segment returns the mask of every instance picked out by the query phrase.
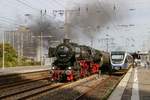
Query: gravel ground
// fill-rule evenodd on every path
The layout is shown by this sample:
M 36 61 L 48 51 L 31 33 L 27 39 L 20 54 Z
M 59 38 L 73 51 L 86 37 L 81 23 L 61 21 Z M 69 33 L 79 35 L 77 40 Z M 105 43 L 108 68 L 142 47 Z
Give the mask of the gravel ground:
M 55 89 L 60 86 L 60 87 L 67 84 L 71 84 L 69 83 L 52 83 L 46 80 L 39 80 L 41 81 L 33 82 L 29 83 L 16 86 L 7 88 L 5 89 L 0 90 L 1 95 L 0 96 L 1 98 L 0 99 L 7 100 L 16 100 L 20 99 L 25 98 L 25 99 L 35 94 L 35 95 L 39 95 L 38 94 L 46 91 L 50 91 L 54 89 Z M 76 81 L 78 82 L 71 82 L 74 83 L 80 83 L 80 81 Z M 3 97 L 4 96 L 6 97 Z
M 76 100 L 100 100 L 107 99 L 107 98 L 115 86 L 117 85 L 121 78 L 120 76 L 111 76 L 111 77 L 104 79 L 100 84 L 95 87 L 97 88 L 95 88 L 89 92 L 87 93 L 83 96 Z
M 0 100 L 2 99 L 6 99 L 6 97 L 10 97 L 9 98 L 13 95 L 14 95 L 13 97 L 19 93 L 24 92 L 31 91 L 33 89 L 39 88 L 43 86 L 44 87 L 45 85 L 50 86 L 51 86 L 52 83 L 47 80 L 48 78 L 48 71 L 38 71 L 36 72 L 23 73 L 19 74 L 6 75 L 0 76 L 0 82 L 1 80 L 0 87 Z M 13 99 L 9 99 L 7 100 L 11 100 Z
M 7 84 L 7 85 L 12 84 L 14 83 L 23 81 L 28 80 L 32 80 L 36 78 L 41 78 L 48 77 L 49 74 L 48 71 L 36 71 L 38 72 L 34 72 L 24 73 L 16 74 L 4 75 L 0 76 L 0 87 Z
M 48 84 L 50 83 L 46 80 L 39 80 L 41 81 L 37 81 L 29 83 L 16 86 L 8 88 L 2 89 L 0 91 L 0 99 L 3 95 L 4 96 L 16 93 L 30 89 L 34 88 Z
M 48 85 L 44 87 L 38 88 L 28 91 L 20 93 L 16 95 L 14 95 L 1 99 L 2 100 L 20 100 L 25 98 L 33 94 L 40 93 L 42 91 L 47 90 L 45 89 L 49 89 L 59 86 L 60 86 L 64 83 L 56 83 L 58 84 L 54 84 Z
M 99 84 L 100 84 L 100 82 L 104 80 L 106 78 L 108 78 L 108 76 L 104 76 L 99 78 L 95 77 L 94 79 L 86 81 L 86 80 L 83 82 L 79 83 L 75 85 L 68 86 L 60 89 L 56 91 L 51 91 L 47 93 L 44 95 L 39 96 L 33 99 L 36 100 L 72 100 L 85 93 L 88 91 L 92 90 L 93 88 Z
M 27 96 L 28 97 L 24 99 L 35 100 L 75 100 L 73 99 L 82 100 L 100 100 L 107 97 L 108 93 L 109 95 L 113 89 L 119 81 L 121 77 L 122 76 L 114 76 L 102 75 L 102 76 L 98 78 L 97 75 L 94 75 L 83 79 L 81 79 L 75 82 L 69 83 L 51 83 L 46 80 L 41 80 L 36 82 L 19 85 L 20 86 L 11 87 L 4 89 L 0 90 L 0 97 L 6 95 L 12 94 L 14 93 L 18 93 L 22 91 L 25 91 L 22 93 L 7 97 L 8 98 L 1 98 L 4 100 L 16 100 L 21 99 Z M 60 87 L 52 89 L 51 91 L 51 88 L 59 86 L 60 84 Z M 41 92 L 41 91 L 45 91 L 46 92 Z M 28 90 L 30 91 L 27 91 Z M 39 93 L 41 94 L 38 94 Z

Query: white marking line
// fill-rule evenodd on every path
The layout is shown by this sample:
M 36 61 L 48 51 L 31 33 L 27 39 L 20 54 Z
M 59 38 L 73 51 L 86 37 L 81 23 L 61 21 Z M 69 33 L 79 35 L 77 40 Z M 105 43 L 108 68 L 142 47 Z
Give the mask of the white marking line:
M 115 89 L 112 93 L 108 99 L 109 100 L 121 100 L 123 93 L 127 85 L 129 79 L 131 75 L 132 69 L 133 68 L 131 68 L 124 77 Z M 136 99 L 135 98 L 135 100 L 136 100 Z
M 138 81 L 137 68 L 135 68 L 134 77 L 134 79 L 132 89 L 132 93 L 131 100 L 139 100 L 139 90 Z

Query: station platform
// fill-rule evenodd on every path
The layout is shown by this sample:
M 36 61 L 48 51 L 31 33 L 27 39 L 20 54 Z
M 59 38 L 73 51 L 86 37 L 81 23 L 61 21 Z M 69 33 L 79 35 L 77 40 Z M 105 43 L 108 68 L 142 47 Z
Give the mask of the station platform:
M 109 100 L 150 100 L 150 65 L 149 67 L 145 67 L 139 66 L 135 68 L 131 68 L 125 76 L 117 86 L 108 99 Z
M 5 75 L 11 74 L 22 73 L 32 72 L 41 71 L 48 70 L 51 68 L 48 66 L 21 66 L 17 67 L 9 67 L 3 68 L 5 69 L 0 68 L 0 76 Z

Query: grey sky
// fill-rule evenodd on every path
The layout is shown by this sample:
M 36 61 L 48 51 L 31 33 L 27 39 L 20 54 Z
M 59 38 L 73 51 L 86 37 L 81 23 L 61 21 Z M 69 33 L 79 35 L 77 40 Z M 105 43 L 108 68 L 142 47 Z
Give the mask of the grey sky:
M 67 1 L 68 7 L 66 8 L 76 8 L 81 5 L 88 5 L 91 1 L 95 1 L 95 6 L 102 11 L 102 16 L 106 16 L 105 17 L 104 19 L 108 20 L 110 15 L 111 17 L 111 21 L 107 22 L 107 24 L 106 25 L 102 25 L 100 30 L 96 30 L 95 33 L 96 33 L 94 37 L 95 39 L 94 43 L 94 47 L 98 48 L 102 48 L 105 49 L 104 45 L 106 44 L 102 42 L 99 44 L 98 40 L 104 38 L 106 33 L 107 34 L 115 39 L 114 41 L 117 45 L 115 49 L 120 47 L 124 49 L 127 48 L 126 45 L 130 45 L 134 44 L 136 46 L 134 47 L 128 46 L 129 50 L 142 50 L 143 48 L 143 42 L 148 48 L 148 43 L 150 36 L 150 19 L 149 21 L 150 15 L 150 0 L 17 0 L 0 0 L 0 29 L 0 30 L 4 29 L 2 27 L 14 28 L 14 24 L 24 24 L 25 19 L 24 14 L 28 14 L 27 13 L 35 15 L 39 14 L 38 10 L 42 9 L 46 9 L 48 14 L 52 16 L 52 10 L 60 9 L 64 9 L 66 3 Z M 76 41 L 81 41 L 82 43 L 90 45 L 90 43 L 88 39 L 83 41 L 83 38 L 80 38 Z M 22 4 L 17 1 L 22 1 L 27 4 L 29 5 L 29 6 Z M 126 27 L 122 26 L 124 25 L 129 25 Z M 9 20 L 5 21 L 7 17 Z M 101 4 L 102 8 L 98 6 L 100 6 Z M 100 5 L 98 3 L 99 1 Z M 84 35 L 81 36 L 84 37 Z M 57 18 L 60 19 L 62 18 Z

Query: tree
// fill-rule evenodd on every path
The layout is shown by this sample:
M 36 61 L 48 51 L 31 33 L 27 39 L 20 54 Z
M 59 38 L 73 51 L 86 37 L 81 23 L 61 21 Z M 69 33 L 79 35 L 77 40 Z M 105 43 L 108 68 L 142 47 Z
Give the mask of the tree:
M 5 59 L 4 57 L 5 64 L 4 65 L 8 67 L 12 67 L 17 65 L 17 54 L 15 50 L 10 44 L 6 43 L 5 45 L 4 43 L 5 50 L 4 54 L 5 52 Z M 3 46 L 4 45 L 0 44 L 0 66 L 2 66 L 2 62 L 3 52 Z

